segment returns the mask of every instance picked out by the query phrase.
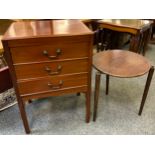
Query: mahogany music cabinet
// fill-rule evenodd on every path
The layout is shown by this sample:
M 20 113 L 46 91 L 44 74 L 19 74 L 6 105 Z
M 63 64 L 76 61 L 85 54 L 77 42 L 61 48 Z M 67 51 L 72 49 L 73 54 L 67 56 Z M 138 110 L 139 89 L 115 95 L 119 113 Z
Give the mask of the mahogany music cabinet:
M 80 20 L 44 20 L 40 21 L 24 21 L 16 22 L 12 23 L 4 35 L 2 41 L 4 49 L 4 54 L 10 70 L 11 76 L 16 93 L 18 102 L 19 109 L 21 114 L 26 133 L 30 133 L 30 130 L 25 110 L 24 103 L 26 101 L 33 99 L 51 96 L 55 96 L 73 93 L 83 92 L 86 96 L 86 122 L 89 122 L 90 118 L 90 103 L 91 81 L 92 50 L 93 50 L 92 43 L 93 45 L 93 32 L 86 27 Z

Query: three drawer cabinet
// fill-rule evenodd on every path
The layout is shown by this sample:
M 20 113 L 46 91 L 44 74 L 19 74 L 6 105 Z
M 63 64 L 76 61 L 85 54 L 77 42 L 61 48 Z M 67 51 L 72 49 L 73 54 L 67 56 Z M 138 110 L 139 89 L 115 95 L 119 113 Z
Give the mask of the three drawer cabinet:
M 4 51 L 5 57 L 9 66 L 10 71 L 13 83 L 16 93 L 19 107 L 26 133 L 30 133 L 30 130 L 24 106 L 24 102 L 33 99 L 51 96 L 64 95 L 64 94 L 84 92 L 86 96 L 86 122 L 89 122 L 90 118 L 90 103 L 91 81 L 92 50 L 93 34 L 81 21 L 77 20 L 46 20 L 44 21 L 34 21 L 16 22 L 11 25 L 5 34 L 2 40 Z

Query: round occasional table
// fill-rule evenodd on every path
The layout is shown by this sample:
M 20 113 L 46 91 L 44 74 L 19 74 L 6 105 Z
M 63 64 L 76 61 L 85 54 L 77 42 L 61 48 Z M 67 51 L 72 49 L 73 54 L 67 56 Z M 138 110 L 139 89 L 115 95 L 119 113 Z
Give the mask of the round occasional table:
M 152 78 L 154 70 L 154 68 L 150 63 L 144 56 L 137 54 L 133 52 L 122 50 L 106 50 L 108 51 L 100 52 L 98 53 L 93 56 L 93 65 L 98 71 L 96 74 L 95 83 L 95 87 L 94 106 L 93 121 L 97 120 L 96 119 L 97 113 L 98 100 L 99 94 L 100 78 L 101 74 L 106 74 L 106 94 L 108 94 L 109 90 L 109 76 L 111 76 L 123 78 L 129 78 L 141 76 L 147 73 L 148 73 L 148 75 L 144 91 L 140 107 L 139 111 L 139 115 L 141 115 L 144 105 L 148 92 L 149 88 Z

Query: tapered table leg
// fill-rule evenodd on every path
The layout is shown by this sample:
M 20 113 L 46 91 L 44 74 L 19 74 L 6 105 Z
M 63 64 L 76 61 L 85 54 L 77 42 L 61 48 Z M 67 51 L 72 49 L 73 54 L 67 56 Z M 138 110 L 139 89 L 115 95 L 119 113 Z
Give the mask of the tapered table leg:
M 94 108 L 93 117 L 93 121 L 96 121 L 97 111 L 98 104 L 99 92 L 100 82 L 100 78 L 101 74 L 99 72 L 97 73 L 96 74 L 95 85 L 95 89 L 94 102 Z
M 140 34 L 139 33 L 137 34 L 132 36 L 131 38 L 129 50 L 133 52 L 140 53 L 139 48 L 141 40 L 140 39 Z
M 80 96 L 80 92 L 79 93 L 78 91 L 77 96 Z
M 90 91 L 86 93 L 86 123 L 89 123 L 90 121 L 90 102 L 91 92 Z
M 143 114 L 142 113 L 142 112 L 145 102 L 148 92 L 152 78 L 154 71 L 154 67 L 152 66 L 149 71 L 146 83 L 145 88 L 144 90 L 142 99 L 139 111 L 139 115 Z
M 30 99 L 29 98 L 28 103 L 32 103 L 32 100 Z
M 20 100 L 19 98 L 18 103 L 18 104 L 21 116 L 25 130 L 25 131 L 28 135 L 30 132 L 30 130 L 28 122 L 26 113 L 25 108 L 25 106 L 21 98 Z
M 108 95 L 109 91 L 109 76 L 110 75 L 106 74 L 106 95 Z

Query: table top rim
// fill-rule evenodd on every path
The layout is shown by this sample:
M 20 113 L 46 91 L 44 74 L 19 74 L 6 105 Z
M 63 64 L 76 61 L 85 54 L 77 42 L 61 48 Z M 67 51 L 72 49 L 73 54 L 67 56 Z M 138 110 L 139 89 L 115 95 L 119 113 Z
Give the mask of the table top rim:
M 128 25 L 119 24 L 111 23 L 113 22 L 104 21 L 104 19 L 102 19 L 97 21 L 99 24 L 104 24 L 116 27 L 125 28 L 131 29 L 140 30 L 144 27 L 146 27 L 152 24 L 154 22 L 150 21 L 148 21 L 150 22 L 145 25 L 139 26 L 141 27 L 136 27 L 134 26 L 132 27 Z M 137 20 L 141 20 L 139 19 L 137 19 Z M 122 20 L 124 19 L 119 19 Z M 144 20 L 147 21 L 149 20 Z M 129 20 L 130 20 L 130 19 L 129 18 Z M 135 19 L 135 20 L 136 20 L 136 19 Z
M 2 38 L 2 40 L 15 40 L 22 39 L 37 38 L 54 37 L 65 37 L 69 36 L 86 35 L 93 35 L 93 32 L 88 28 L 87 27 L 83 22 L 77 19 L 61 19 L 57 20 L 47 20 L 29 21 L 20 21 L 14 22 L 12 23 L 4 34 Z M 47 22 L 52 22 L 48 24 L 56 24 L 54 25 L 65 22 L 68 22 L 65 27 L 65 23 L 64 23 L 64 27 L 65 31 L 59 32 L 58 31 L 60 30 L 55 31 L 55 33 L 52 32 L 51 34 L 48 32 L 40 32 L 42 27 L 41 27 L 43 23 L 49 23 Z M 29 34 L 24 34 L 24 33 L 19 31 L 18 34 L 15 34 L 11 33 L 15 28 L 18 29 L 21 24 L 23 27 L 23 28 L 25 27 L 24 31 L 28 30 L 27 31 L 29 32 L 24 32 L 27 33 Z M 73 27 L 76 25 L 81 27 L 79 31 L 74 30 L 74 33 L 73 31 Z M 29 33 L 30 27 L 29 29 L 28 26 L 30 25 L 34 26 L 32 30 L 32 33 Z M 46 29 L 47 27 L 49 32 L 51 29 L 50 25 L 46 25 Z M 38 29 L 37 30 L 37 26 L 40 24 L 40 28 Z M 37 32 L 39 34 L 33 34 L 35 31 L 35 33 Z M 67 28 L 67 24 L 69 25 Z M 37 24 L 39 24 L 38 25 L 34 25 Z
M 93 67 L 101 73 L 110 75 L 110 76 L 122 78 L 129 78 L 141 76 L 147 73 L 147 71 L 148 73 L 152 65 L 151 64 L 149 60 L 145 57 L 139 54 L 126 50 L 105 50 L 107 51 L 102 51 L 107 53 L 110 52 L 117 52 L 118 51 L 123 53 L 124 52 L 129 52 L 127 53 L 132 52 L 129 54 L 133 53 L 132 54 L 138 55 L 137 56 L 142 58 L 142 59 L 148 63 L 147 66 L 148 66 L 146 70 L 143 72 L 138 73 L 134 75 L 129 76 L 128 74 L 128 76 L 124 75 L 121 75 L 110 73 L 104 70 L 104 71 L 100 68 L 95 65 L 94 62 L 94 57 L 100 53 L 103 53 L 101 52 L 94 54 L 93 59 Z

